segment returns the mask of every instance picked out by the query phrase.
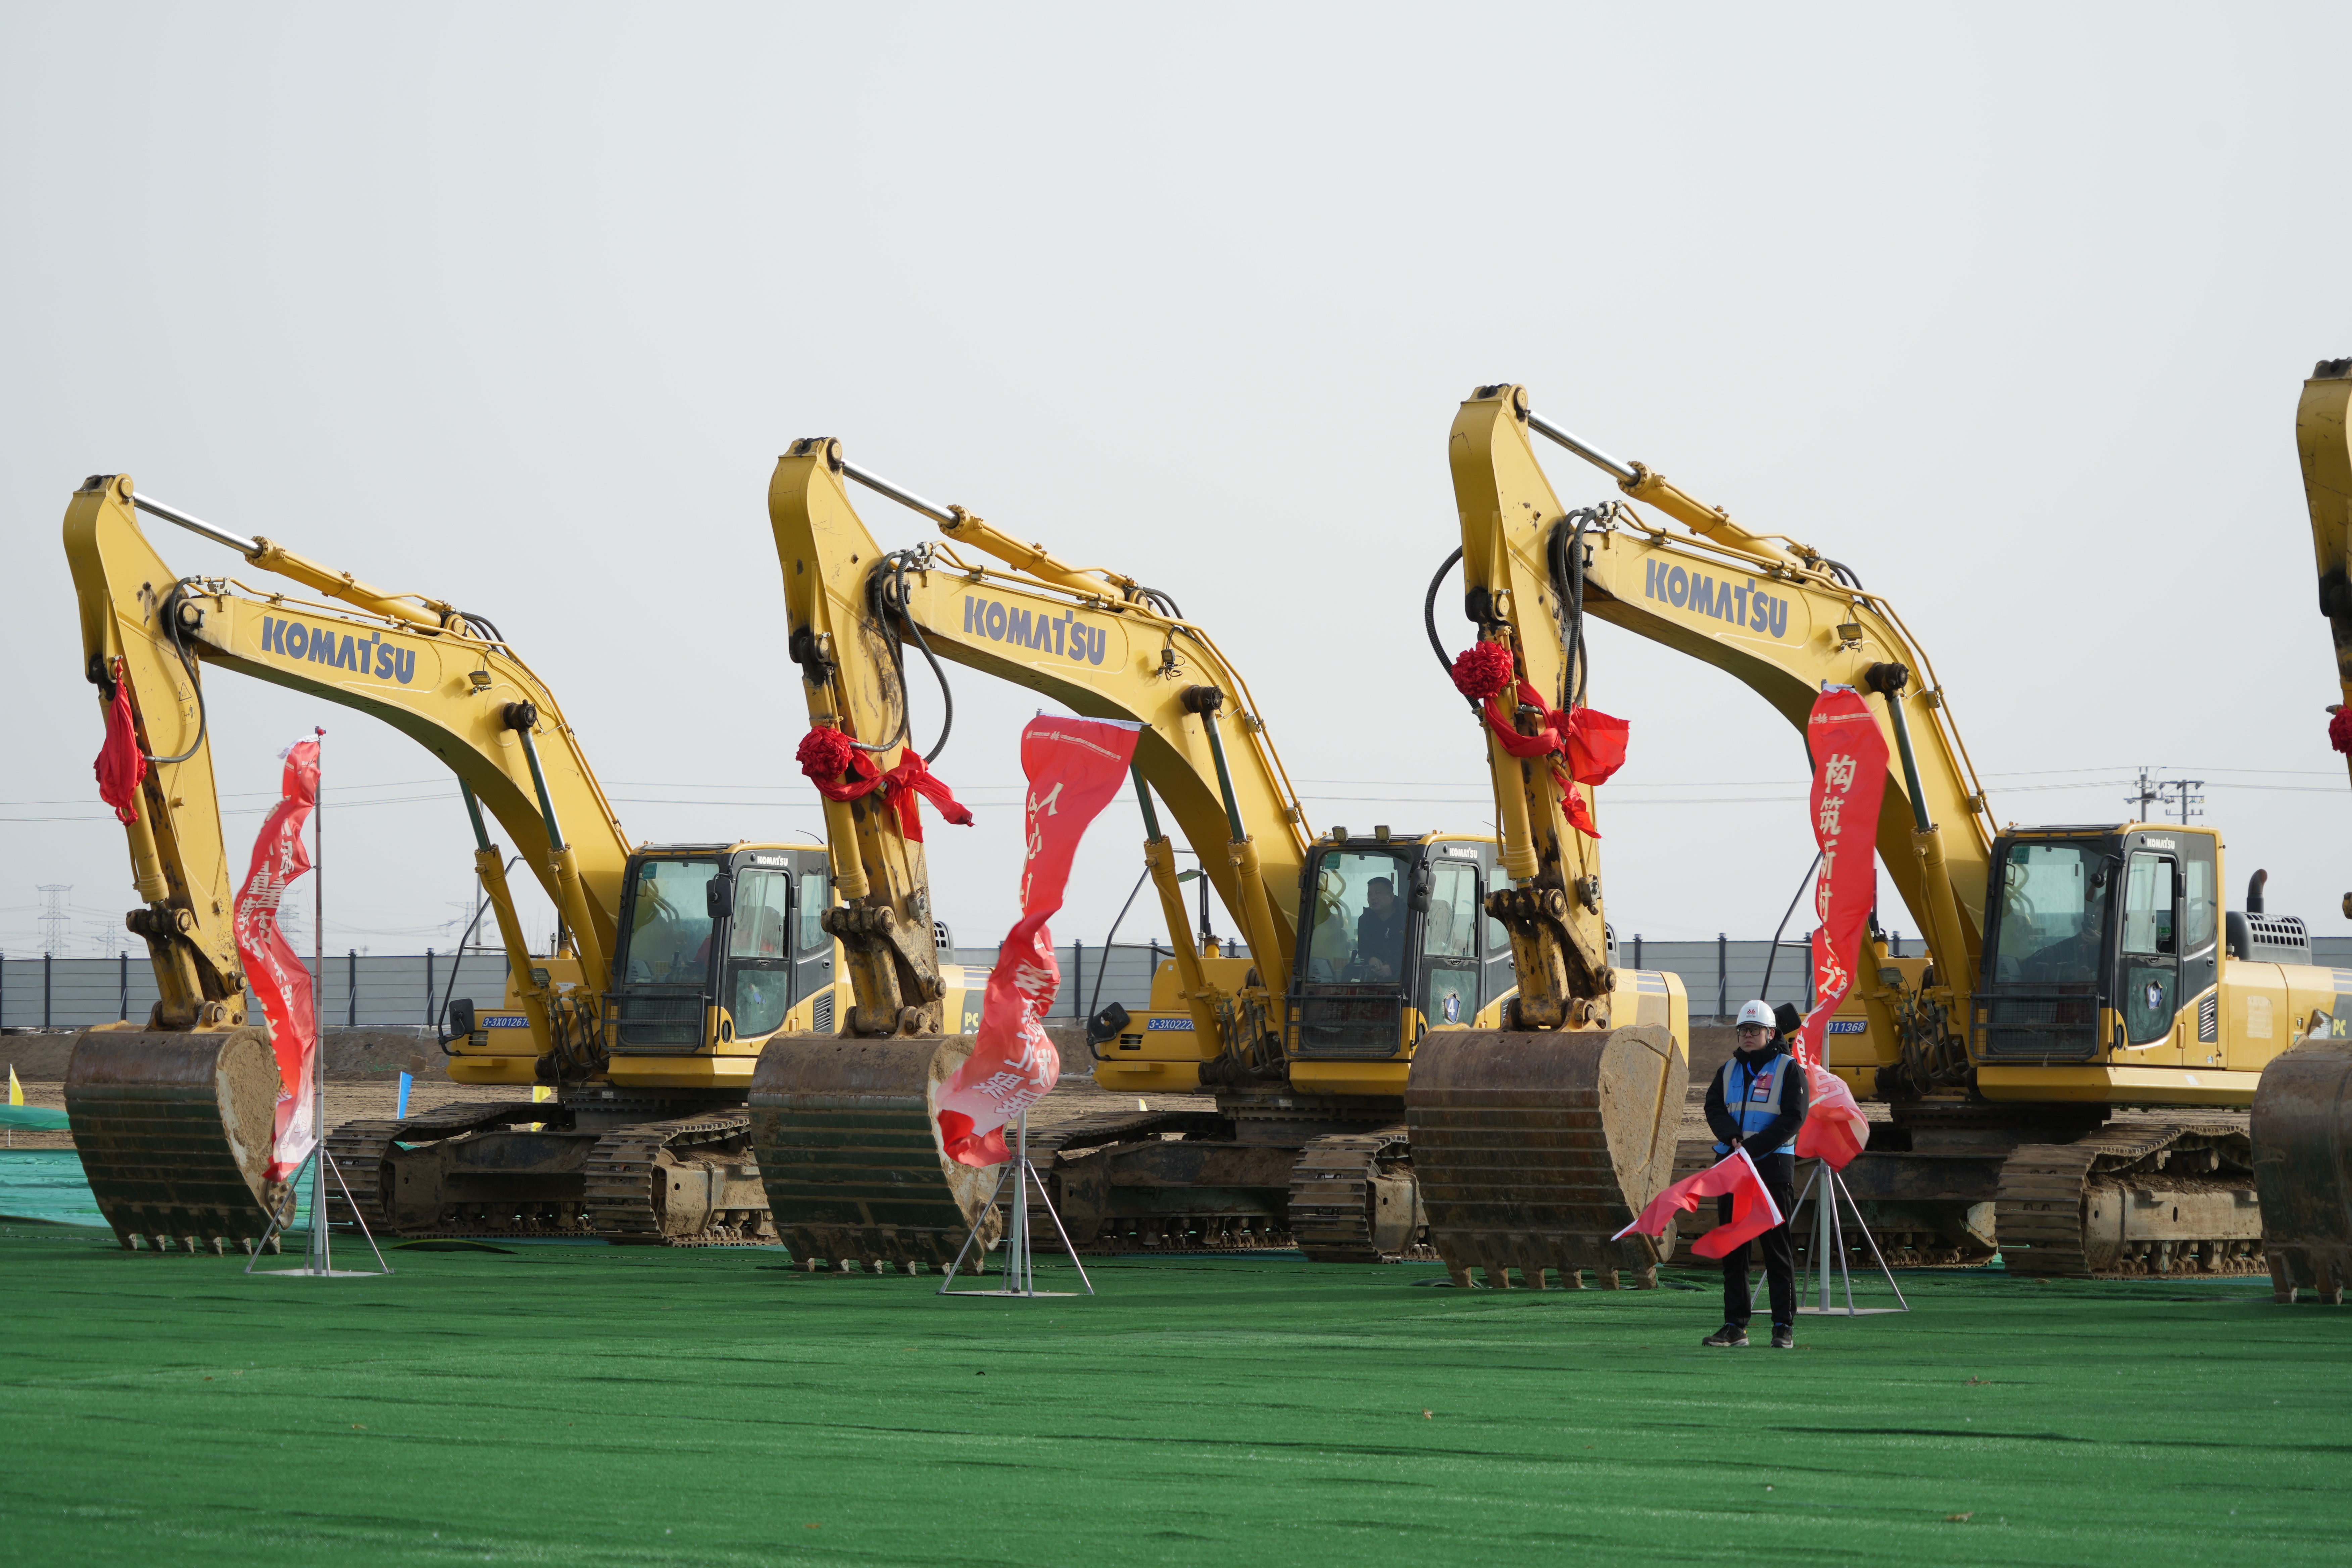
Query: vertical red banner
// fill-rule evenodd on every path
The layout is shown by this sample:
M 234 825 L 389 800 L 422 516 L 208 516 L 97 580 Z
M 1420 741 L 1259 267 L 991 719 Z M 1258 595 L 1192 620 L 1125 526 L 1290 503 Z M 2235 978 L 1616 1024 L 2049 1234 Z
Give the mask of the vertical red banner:
M 1842 1170 L 1867 1142 L 1867 1122 L 1844 1084 L 1823 1068 L 1822 1044 L 1828 1024 L 1853 986 L 1876 889 L 1875 843 L 1889 752 L 1875 716 L 1860 692 L 1848 686 L 1824 688 L 1808 718 L 1807 738 L 1815 770 L 1810 795 L 1814 833 L 1822 858 L 1815 889 L 1816 930 L 1812 941 L 1816 1004 L 1800 1027 L 1793 1053 L 1807 1073 L 1811 1105 L 1794 1150 L 1800 1157 L 1822 1157 Z
M 269 1028 L 281 1078 L 268 1179 L 287 1180 L 308 1156 L 320 1134 L 313 1124 L 318 1038 L 311 976 L 280 931 L 277 915 L 286 889 L 312 866 L 301 835 L 317 801 L 320 745 L 316 739 L 305 739 L 283 752 L 282 795 L 257 837 L 247 878 L 234 902 L 233 935 L 245 968 L 247 992 L 259 1003 Z
M 1046 921 L 1062 905 L 1075 853 L 1087 826 L 1124 784 L 1141 726 L 1133 723 L 1040 716 L 1024 728 L 1021 756 L 1027 781 L 1024 829 L 1027 850 L 1021 882 L 1022 916 L 1009 932 L 989 979 L 973 1054 L 941 1087 L 937 1114 L 943 1147 L 957 1161 L 975 1167 L 1000 1163 L 1011 1159 L 1003 1127 L 1051 1091 L 1059 1075 L 1060 1058 L 1042 1026 L 1058 991 L 1059 971 Z

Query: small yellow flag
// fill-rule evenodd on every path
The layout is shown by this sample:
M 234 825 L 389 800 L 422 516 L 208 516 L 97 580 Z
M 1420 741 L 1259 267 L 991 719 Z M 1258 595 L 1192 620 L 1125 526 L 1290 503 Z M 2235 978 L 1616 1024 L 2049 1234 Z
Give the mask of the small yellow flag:
M 554 1090 L 551 1085 L 535 1085 L 532 1091 L 532 1102 L 545 1102 L 555 1099 Z
M 23 1106 L 26 1104 L 23 1089 L 16 1073 L 12 1062 L 8 1070 L 8 1103 L 12 1106 Z

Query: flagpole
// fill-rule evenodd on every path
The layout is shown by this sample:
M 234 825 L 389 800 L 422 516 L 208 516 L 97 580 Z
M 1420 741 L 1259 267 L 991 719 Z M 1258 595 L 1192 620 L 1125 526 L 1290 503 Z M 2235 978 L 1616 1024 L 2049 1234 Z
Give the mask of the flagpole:
M 312 874 L 314 899 L 314 952 L 311 977 L 314 1047 L 314 1133 L 317 1140 L 312 1166 L 310 1266 L 321 1274 L 332 1273 L 327 1204 L 326 1098 L 326 1058 L 323 1037 L 323 727 L 313 727 L 318 744 L 318 782 L 314 788 Z

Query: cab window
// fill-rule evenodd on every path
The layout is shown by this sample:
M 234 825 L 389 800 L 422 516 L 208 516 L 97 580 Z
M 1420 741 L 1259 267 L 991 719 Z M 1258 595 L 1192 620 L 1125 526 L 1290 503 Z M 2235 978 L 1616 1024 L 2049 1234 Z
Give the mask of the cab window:
M 655 984 L 703 983 L 709 973 L 709 944 L 713 923 L 708 912 L 708 885 L 719 870 L 714 861 L 647 860 L 641 863 L 634 893 L 625 974 L 628 981 Z
M 2176 909 L 2179 880 L 2174 858 L 2142 852 L 2131 855 L 2126 868 L 2121 938 L 2122 1000 L 2129 1043 L 2138 1045 L 2157 1040 L 2170 1031 L 2179 1003 Z
M 1476 868 L 1472 864 L 1440 861 L 1432 866 L 1430 906 L 1423 921 L 1423 978 L 1419 1006 L 1429 1027 L 1471 1024 L 1479 1007 L 1478 961 L 1475 949 L 1478 914 Z
M 821 926 L 821 915 L 831 902 L 829 877 L 825 871 L 802 871 L 799 879 L 798 936 L 795 945 L 798 952 L 805 952 L 824 943 L 829 940 Z
M 1310 981 L 1369 984 L 1403 982 L 1410 886 L 1405 860 L 1391 853 L 1330 850 L 1317 858 L 1307 945 L 1306 974 Z
M 789 906 L 791 885 L 788 873 L 748 868 L 736 873 L 729 949 L 729 972 L 723 991 L 737 1038 L 756 1038 L 780 1027 L 791 1005 L 790 955 L 786 950 L 792 931 Z

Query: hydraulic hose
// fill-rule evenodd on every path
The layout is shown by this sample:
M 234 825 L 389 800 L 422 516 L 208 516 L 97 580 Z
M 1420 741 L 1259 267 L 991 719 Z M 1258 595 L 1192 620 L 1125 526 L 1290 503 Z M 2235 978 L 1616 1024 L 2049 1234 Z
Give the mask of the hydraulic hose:
M 1442 668 L 1452 678 L 1453 663 L 1447 655 L 1435 626 L 1434 605 L 1437 594 L 1446 574 L 1464 555 L 1464 549 L 1457 545 L 1444 559 L 1431 580 L 1424 599 L 1424 626 L 1431 647 Z

